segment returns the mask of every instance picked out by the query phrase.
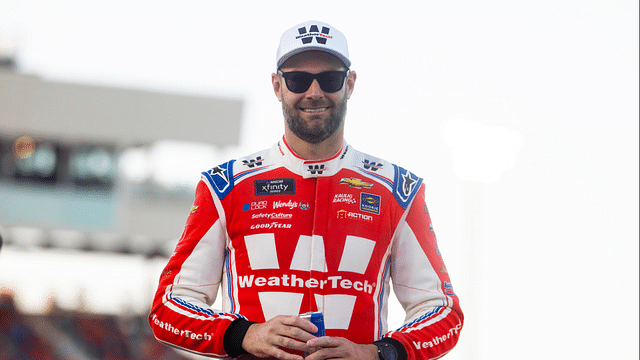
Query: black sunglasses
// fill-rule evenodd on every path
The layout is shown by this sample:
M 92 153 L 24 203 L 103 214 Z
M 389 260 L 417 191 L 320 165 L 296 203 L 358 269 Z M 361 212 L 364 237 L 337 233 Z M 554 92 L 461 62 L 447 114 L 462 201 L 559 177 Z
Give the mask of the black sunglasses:
M 326 71 L 316 74 L 299 71 L 283 72 L 279 70 L 277 71 L 284 77 L 287 88 L 292 92 L 297 93 L 304 93 L 309 89 L 314 79 L 316 79 L 322 91 L 329 93 L 333 93 L 341 90 L 343 86 L 345 78 L 350 70 L 334 71 Z

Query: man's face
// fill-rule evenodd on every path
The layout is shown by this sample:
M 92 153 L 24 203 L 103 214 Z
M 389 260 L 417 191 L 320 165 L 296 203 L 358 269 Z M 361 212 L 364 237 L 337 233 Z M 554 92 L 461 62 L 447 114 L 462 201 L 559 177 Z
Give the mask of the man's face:
M 343 128 L 344 120 L 346 113 L 347 101 L 352 91 L 355 80 L 355 73 L 349 72 L 341 90 L 331 93 L 322 91 L 317 80 L 314 80 L 308 90 L 303 93 L 294 93 L 289 90 L 282 75 L 272 74 L 272 80 L 276 94 L 281 102 L 286 126 L 295 136 L 308 143 L 317 144 L 327 139 Z M 290 58 L 281 68 L 281 72 L 302 71 L 314 74 L 332 70 L 346 70 L 343 64 L 333 56 L 319 51 L 308 51 Z

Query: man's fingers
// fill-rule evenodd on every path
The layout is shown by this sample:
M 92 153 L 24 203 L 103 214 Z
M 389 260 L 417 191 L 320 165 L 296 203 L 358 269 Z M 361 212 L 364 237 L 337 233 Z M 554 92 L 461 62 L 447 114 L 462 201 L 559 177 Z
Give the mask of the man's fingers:
M 323 336 L 325 337 L 314 337 L 308 340 L 306 343 L 309 347 L 316 348 L 327 348 L 339 346 L 341 342 L 339 338 L 332 337 L 328 336 Z
M 297 316 L 278 316 L 283 324 L 302 329 L 307 332 L 312 334 L 318 331 L 318 328 L 312 323 L 308 320 Z
M 303 360 L 304 358 L 298 355 L 292 354 L 282 350 L 278 348 L 273 348 L 273 351 L 272 351 L 266 355 L 268 355 L 277 359 L 284 360 Z
M 310 353 L 312 350 L 306 343 L 315 337 L 311 334 L 317 330 L 317 327 L 308 320 L 295 316 L 287 316 L 281 315 L 273 318 L 264 323 L 257 323 L 250 326 L 243 341 L 243 348 L 250 353 L 259 357 L 269 356 L 285 360 L 298 360 L 302 359 L 300 356 L 288 353 L 287 349 Z

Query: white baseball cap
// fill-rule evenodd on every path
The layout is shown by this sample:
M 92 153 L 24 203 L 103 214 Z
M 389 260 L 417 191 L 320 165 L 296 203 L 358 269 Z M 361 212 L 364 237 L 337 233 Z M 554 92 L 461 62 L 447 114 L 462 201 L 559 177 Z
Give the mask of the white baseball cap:
M 277 64 L 277 68 L 281 67 L 283 63 L 291 57 L 299 53 L 310 50 L 317 50 L 327 52 L 339 58 L 348 69 L 351 65 L 346 38 L 343 33 L 332 26 L 326 23 L 318 21 L 308 21 L 297 25 L 285 31 L 282 35 L 276 56 Z

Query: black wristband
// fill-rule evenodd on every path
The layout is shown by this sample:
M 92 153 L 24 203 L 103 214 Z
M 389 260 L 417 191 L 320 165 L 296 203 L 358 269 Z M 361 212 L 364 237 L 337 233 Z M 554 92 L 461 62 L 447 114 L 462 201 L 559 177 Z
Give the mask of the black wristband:
M 223 346 L 227 354 L 232 358 L 236 358 L 241 355 L 249 353 L 242 348 L 242 343 L 249 326 L 255 323 L 242 318 L 234 320 L 231 324 L 227 329 L 224 335 L 223 342 Z
M 373 342 L 373 344 L 382 343 L 386 343 L 391 345 L 395 348 L 398 355 L 398 360 L 406 360 L 408 359 L 408 355 L 406 350 L 400 341 L 397 340 L 389 337 L 385 337 L 380 340 Z

